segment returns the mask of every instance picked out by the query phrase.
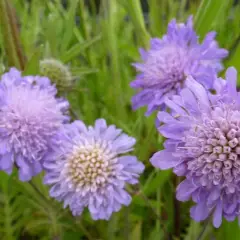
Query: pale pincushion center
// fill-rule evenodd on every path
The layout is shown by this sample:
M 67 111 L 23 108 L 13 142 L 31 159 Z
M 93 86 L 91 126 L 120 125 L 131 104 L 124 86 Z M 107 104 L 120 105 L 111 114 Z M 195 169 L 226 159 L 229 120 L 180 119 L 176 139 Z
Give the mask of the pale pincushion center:
M 114 175 L 114 166 L 117 160 L 115 157 L 116 155 L 111 149 L 110 143 L 103 141 L 98 143 L 83 145 L 76 147 L 72 153 L 69 157 L 67 163 L 67 172 L 68 178 L 73 185 L 77 191 L 89 191 L 94 192 L 98 189 L 104 187 L 109 181 L 110 177 Z

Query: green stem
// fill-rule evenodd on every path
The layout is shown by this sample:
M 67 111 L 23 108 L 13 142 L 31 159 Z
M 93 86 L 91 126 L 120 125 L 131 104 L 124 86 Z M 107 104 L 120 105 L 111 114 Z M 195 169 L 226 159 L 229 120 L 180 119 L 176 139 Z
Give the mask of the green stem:
M 48 204 L 49 204 L 49 201 L 46 197 L 38 188 L 32 181 L 32 180 L 28 182 L 32 187 L 38 194 L 42 199 L 43 200 Z
M 22 50 L 21 46 L 19 33 L 17 24 L 15 11 L 12 6 L 10 0 L 0 0 L 0 15 L 1 31 L 2 31 L 4 47 L 6 52 L 7 57 L 9 66 L 14 66 L 22 70 L 24 70 L 25 64 L 25 59 Z
M 48 199 L 47 198 L 39 189 L 33 182 L 32 180 L 28 182 L 31 186 L 46 205 L 47 206 L 43 206 L 45 209 L 47 213 L 52 225 L 52 229 L 53 239 L 60 239 L 60 230 L 56 221 L 57 218 L 56 213 L 58 210 L 56 211 L 50 200 Z
M 137 193 L 140 197 L 141 196 L 146 203 L 151 209 L 159 223 L 160 227 L 162 224 L 162 229 L 166 237 L 167 235 L 168 237 L 168 234 L 163 223 L 162 217 L 157 213 L 161 213 L 159 212 L 154 208 L 150 202 L 150 201 L 147 197 L 142 190 L 141 186 L 139 184 L 139 189 Z
M 161 204 L 160 206 L 161 198 L 161 190 L 159 187 L 157 190 L 157 204 L 158 202 L 157 209 L 157 215 L 160 216 L 161 216 Z M 160 221 L 156 221 L 156 227 L 158 234 L 160 231 Z M 159 172 L 158 172 L 157 175 L 161 173 Z
M 117 238 L 116 237 L 115 234 L 118 228 L 118 216 L 115 214 L 113 214 L 110 219 L 108 223 L 108 238 L 109 240 L 113 240 Z
M 211 214 L 208 218 L 207 220 L 206 218 L 206 222 L 205 220 L 202 230 L 198 236 L 196 240 L 201 240 L 204 234 L 211 219 Z
M 85 235 L 88 239 L 89 240 L 94 240 L 94 239 L 91 235 L 89 231 L 83 226 L 85 225 L 83 225 L 81 220 L 80 219 L 77 223 L 77 224 L 80 228 L 81 230 Z

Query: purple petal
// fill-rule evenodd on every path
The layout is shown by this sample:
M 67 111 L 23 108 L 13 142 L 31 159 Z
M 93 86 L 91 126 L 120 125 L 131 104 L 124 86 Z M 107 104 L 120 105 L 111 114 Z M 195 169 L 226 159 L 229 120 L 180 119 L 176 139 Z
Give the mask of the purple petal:
M 176 198 L 180 201 L 186 201 L 190 199 L 193 192 L 197 190 L 199 188 L 190 181 L 186 179 L 187 180 L 182 181 L 178 186 L 176 192 L 177 190 Z
M 147 59 L 148 54 L 147 51 L 145 51 L 142 47 L 141 49 L 140 47 L 139 52 L 143 61 L 146 61 Z
M 173 172 L 178 176 L 184 176 L 187 172 L 187 164 L 185 163 L 181 163 L 183 164 L 180 164 L 174 167 L 174 171 Z
M 135 144 L 136 143 L 136 139 L 132 137 L 130 137 L 126 134 L 122 134 L 114 140 L 112 146 L 113 144 L 113 149 L 118 153 L 124 153 L 130 151 Z
M 171 100 L 167 98 L 165 100 L 166 105 L 176 112 L 177 113 L 181 115 L 186 115 L 186 113 L 184 109 L 180 106 Z
M 210 105 L 208 96 L 207 92 L 202 85 L 197 82 L 190 76 L 186 79 L 186 85 L 195 95 L 198 101 L 200 108 L 201 112 L 202 111 L 208 112 L 210 108 Z
M 7 173 L 11 173 L 12 171 L 13 166 L 13 162 L 14 162 L 12 153 L 7 153 L 3 155 L 0 160 L 0 169 L 7 172 Z
M 237 87 L 237 72 L 235 68 L 233 67 L 229 67 L 226 72 L 226 77 L 227 83 L 229 94 L 234 95 L 232 96 L 236 96 L 237 94 L 236 85 Z
M 176 166 L 182 162 L 182 160 L 173 156 L 172 153 L 173 152 L 168 152 L 165 150 L 163 150 L 156 153 L 151 157 L 150 161 L 154 167 L 155 167 L 159 168 L 163 170 L 171 168 Z
M 189 129 L 189 125 L 179 121 L 174 124 L 166 124 L 159 127 L 158 126 L 158 130 L 164 137 L 173 139 L 177 140 L 181 140 L 184 135 L 186 131 L 187 130 Z
M 168 123 L 175 123 L 176 125 L 177 121 L 177 120 L 170 115 L 169 113 L 161 111 L 162 112 L 158 112 L 157 117 L 159 121 L 159 122 Z
M 126 205 L 127 206 L 129 205 L 131 201 L 131 197 L 125 190 L 121 189 L 116 189 L 115 193 L 114 191 L 114 196 L 116 200 L 117 201 L 122 204 Z
M 201 221 L 205 220 L 208 217 L 209 213 L 209 209 L 207 207 L 205 202 L 201 202 L 191 208 L 190 211 L 191 216 L 194 220 L 198 222 Z
M 221 191 L 219 188 L 215 187 L 213 189 L 212 187 L 210 194 L 208 198 L 208 204 L 210 204 L 210 205 L 214 202 L 220 197 Z
M 107 127 L 106 120 L 104 119 L 97 119 L 95 122 L 95 131 L 99 133 L 100 134 L 104 131 L 105 131 Z
M 110 141 L 108 140 L 113 140 L 123 131 L 120 129 L 115 129 L 117 128 L 113 125 L 110 125 L 105 131 L 102 135 L 102 136 L 104 139 Z
M 33 174 L 32 170 L 30 166 L 27 162 L 27 161 L 22 158 L 24 157 L 18 156 L 17 155 L 16 162 L 16 163 L 19 168 L 19 179 L 22 181 L 28 181 L 32 178 Z
M 218 201 L 216 208 L 214 212 L 213 219 L 213 225 L 217 228 L 219 228 L 222 222 L 222 201 Z

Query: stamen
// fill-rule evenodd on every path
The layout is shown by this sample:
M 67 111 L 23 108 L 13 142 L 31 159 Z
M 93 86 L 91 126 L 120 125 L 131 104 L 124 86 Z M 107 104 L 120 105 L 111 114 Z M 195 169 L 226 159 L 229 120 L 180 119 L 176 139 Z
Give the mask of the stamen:
M 71 184 L 75 185 L 78 191 L 90 191 L 92 192 L 97 191 L 98 187 L 102 186 L 102 185 L 107 183 L 111 174 L 113 174 L 113 167 L 116 162 L 113 158 L 117 155 L 110 150 L 107 142 L 95 142 L 91 145 L 82 145 L 77 149 L 79 150 L 74 152 L 70 157 L 69 155 L 69 160 L 65 166 L 68 170 L 66 172 L 68 178 L 71 179 Z

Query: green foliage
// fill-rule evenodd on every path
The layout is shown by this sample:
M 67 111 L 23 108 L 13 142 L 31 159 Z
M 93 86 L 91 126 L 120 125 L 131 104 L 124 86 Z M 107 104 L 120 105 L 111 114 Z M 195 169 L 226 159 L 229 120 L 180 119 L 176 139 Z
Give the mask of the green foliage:
M 17 239 L 24 227 L 25 221 L 25 216 L 29 209 L 25 208 L 24 197 L 14 183 L 13 176 L 9 177 L 6 173 L 0 171 L 0 190 L 1 188 L 0 197 L 0 216 L 1 214 L 0 223 L 0 238 L 4 240 L 12 240 Z
M 197 239 L 202 230 L 202 224 L 190 220 L 189 211 L 191 203 L 176 205 L 175 190 L 177 183 L 170 171 L 155 171 L 148 160 L 157 150 L 162 148 L 162 139 L 158 134 L 155 128 L 155 116 L 144 117 L 144 109 L 133 112 L 130 105 L 130 99 L 134 92 L 129 86 L 135 75 L 132 63 L 139 60 L 138 47 L 148 47 L 150 37 L 161 37 L 166 30 L 167 24 L 173 17 L 180 21 L 185 21 L 191 13 L 194 17 L 194 23 L 201 40 L 208 31 L 217 31 L 217 39 L 220 46 L 229 49 L 229 57 L 224 61 L 225 66 L 235 66 L 240 72 L 240 34 L 239 30 L 240 22 L 240 4 L 233 5 L 234 0 L 196 0 L 192 1 L 184 0 L 148 0 L 148 13 L 144 13 L 139 0 L 102 0 L 98 9 L 93 0 L 88 1 L 78 0 L 68 0 L 66 9 L 62 5 L 60 0 L 33 0 L 29 1 L 21 0 L 0 0 L 1 4 L 11 2 L 16 11 L 17 23 L 21 30 L 19 34 L 21 42 L 21 48 L 24 54 L 24 74 L 39 74 L 39 61 L 45 58 L 53 58 L 58 59 L 68 66 L 75 81 L 75 85 L 67 91 L 67 96 L 70 101 L 73 113 L 87 123 L 92 124 L 95 119 L 102 117 L 121 128 L 127 133 L 137 138 L 136 148 L 134 152 L 145 165 L 146 169 L 142 177 L 140 186 L 129 188 L 133 196 L 132 204 L 113 215 L 109 222 L 103 221 L 93 222 L 86 211 L 80 218 L 73 218 L 67 209 L 63 209 L 61 204 L 51 199 L 48 195 L 48 188 L 42 184 L 42 175 L 36 177 L 31 184 L 19 182 L 16 175 L 10 176 L 0 172 L 0 239 L 14 240 L 19 239 L 39 239 L 43 240 L 56 239 L 66 240 L 71 239 L 107 239 L 111 240 L 132 239 L 181 239 L 188 240 Z M 13 65 L 19 67 L 23 61 L 23 56 L 17 54 L 16 44 L 9 34 L 9 27 L 3 13 L 0 17 L 1 22 L 0 43 L 0 71 Z M 225 221 L 220 229 L 215 230 L 209 225 L 201 239 L 238 239 L 239 229 L 236 222 L 230 223 Z M 176 224 L 176 219 L 180 221 L 180 225 Z M 89 2 L 89 6 L 83 2 Z

